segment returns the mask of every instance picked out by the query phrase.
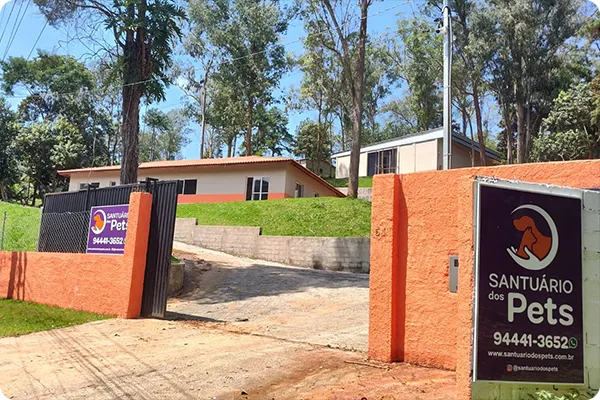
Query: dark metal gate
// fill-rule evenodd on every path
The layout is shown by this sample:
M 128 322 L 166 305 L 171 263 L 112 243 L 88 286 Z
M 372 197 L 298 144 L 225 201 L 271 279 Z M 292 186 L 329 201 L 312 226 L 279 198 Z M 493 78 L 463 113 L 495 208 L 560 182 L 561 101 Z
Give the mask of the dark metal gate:
M 137 184 L 103 188 L 91 188 L 77 192 L 52 193 L 45 196 L 38 245 L 38 252 L 59 252 L 82 253 L 86 252 L 88 226 L 90 209 L 94 206 L 128 204 L 131 192 L 147 192 L 152 194 L 152 207 L 141 312 L 141 316 L 164 317 L 166 310 L 168 279 L 173 241 L 177 202 L 177 196 L 181 185 L 181 181 L 159 181 L 148 179 L 147 181 Z M 69 227 L 65 229 L 57 229 L 57 217 L 63 222 L 60 226 Z

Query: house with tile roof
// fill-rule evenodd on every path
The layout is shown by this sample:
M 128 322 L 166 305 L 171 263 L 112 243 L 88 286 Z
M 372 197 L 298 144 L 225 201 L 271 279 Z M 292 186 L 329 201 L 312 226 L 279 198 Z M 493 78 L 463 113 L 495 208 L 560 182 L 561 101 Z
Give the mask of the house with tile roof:
M 178 203 L 228 202 L 233 201 L 278 199 L 300 197 L 318 197 L 322 196 L 345 197 L 341 192 L 320 177 L 290 158 L 278 157 L 249 156 L 245 157 L 165 161 L 141 163 L 138 170 L 138 179 L 155 178 L 161 180 L 179 180 L 183 182 Z M 90 185 L 105 187 L 119 185 L 120 165 L 109 166 L 59 171 L 59 175 L 70 178 L 69 191 L 85 190 Z

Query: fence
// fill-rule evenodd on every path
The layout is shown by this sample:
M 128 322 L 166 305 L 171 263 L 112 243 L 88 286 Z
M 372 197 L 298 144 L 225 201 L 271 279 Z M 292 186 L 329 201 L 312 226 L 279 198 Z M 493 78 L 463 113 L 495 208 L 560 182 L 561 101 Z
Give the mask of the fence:
M 137 184 L 103 188 L 89 188 L 83 191 L 51 194 L 47 194 L 45 198 L 38 244 L 38 252 L 54 252 L 61 251 L 73 253 L 86 251 L 90 208 L 96 206 L 128 204 L 131 192 L 139 191 L 152 193 L 152 206 L 142 303 L 142 316 L 150 316 L 165 317 L 168 279 L 173 240 L 176 210 L 180 181 L 159 181 L 148 179 L 147 181 Z

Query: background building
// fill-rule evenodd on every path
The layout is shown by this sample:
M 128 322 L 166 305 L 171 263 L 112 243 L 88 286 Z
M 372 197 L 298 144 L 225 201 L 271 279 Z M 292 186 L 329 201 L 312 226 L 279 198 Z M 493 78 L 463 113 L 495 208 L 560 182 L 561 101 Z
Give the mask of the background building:
M 423 171 L 442 169 L 443 159 L 443 129 L 439 128 L 415 135 L 407 136 L 369 145 L 361 148 L 359 170 L 359 176 L 364 177 L 384 173 L 396 173 L 400 174 Z M 472 144 L 475 152 L 475 166 L 479 166 L 479 144 L 464 136 L 453 132 L 452 153 L 452 169 L 472 166 L 470 153 Z M 335 165 L 335 178 L 345 178 L 349 177 L 350 157 L 350 150 L 332 155 Z M 486 155 L 490 165 L 497 164 L 501 159 L 500 154 L 493 150 L 486 148 Z
M 321 178 L 292 159 L 280 157 L 270 157 L 252 156 L 245 157 L 151 162 L 139 164 L 138 179 L 155 178 L 162 180 L 183 180 L 183 186 L 178 202 L 185 203 L 218 202 L 277 199 L 285 198 L 330 196 L 345 197 L 341 192 Z M 70 178 L 69 191 L 85 190 L 88 184 L 96 184 L 100 187 L 115 186 L 119 184 L 120 165 L 59 171 L 60 175 Z

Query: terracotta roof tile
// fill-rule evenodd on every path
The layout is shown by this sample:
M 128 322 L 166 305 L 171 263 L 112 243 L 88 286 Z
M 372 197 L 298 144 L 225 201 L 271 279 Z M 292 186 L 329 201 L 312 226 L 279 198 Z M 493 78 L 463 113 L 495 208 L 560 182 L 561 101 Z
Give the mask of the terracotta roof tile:
M 238 165 L 260 163 L 289 162 L 294 159 L 282 157 L 248 156 L 250 157 L 211 158 L 203 159 L 175 160 L 171 161 L 158 161 L 141 163 L 138 169 L 166 168 L 177 167 L 206 166 L 231 165 Z M 120 170 L 120 165 L 109 166 L 64 170 L 58 171 L 59 174 L 63 176 L 70 176 L 73 172 L 109 171 Z

